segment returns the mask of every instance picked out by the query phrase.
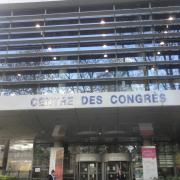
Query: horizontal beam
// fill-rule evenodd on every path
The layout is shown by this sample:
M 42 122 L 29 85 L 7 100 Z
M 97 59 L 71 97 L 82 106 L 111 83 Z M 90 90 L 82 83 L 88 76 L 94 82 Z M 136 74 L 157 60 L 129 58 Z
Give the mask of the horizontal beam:
M 180 75 L 169 75 L 167 76 L 154 76 L 136 77 L 127 77 L 109 78 L 101 78 L 83 79 L 78 79 L 54 80 L 30 80 L 24 81 L 26 80 L 12 81 L 1 81 L 0 84 L 2 86 L 13 86 L 22 85 L 20 86 L 27 85 L 46 85 L 51 86 L 49 85 L 66 84 L 76 84 L 76 85 L 81 83 L 85 85 L 90 84 L 96 84 L 101 85 L 101 83 L 104 83 L 115 84 L 115 83 L 123 81 L 137 83 L 137 84 L 141 83 L 156 82 L 166 83 L 173 82 L 173 83 L 178 82 L 179 84 L 180 80 Z
M 113 22 L 107 22 L 107 23 L 103 25 L 99 23 L 86 23 L 66 25 L 58 25 L 46 26 L 42 26 L 42 27 L 37 29 L 36 27 L 26 27 L 8 28 L 2 28 L 0 29 L 0 33 L 1 35 L 16 34 L 28 34 L 45 32 L 60 32 L 71 31 L 90 30 L 101 30 L 121 28 L 140 27 L 145 27 L 160 26 L 169 24 L 169 22 L 167 21 L 169 20 L 144 20 L 140 21 L 131 21 Z M 180 18 L 176 18 L 172 23 L 170 23 L 170 25 L 179 25 L 180 23 Z
M 89 35 L 91 36 L 86 35 L 74 36 L 50 37 L 30 38 L 10 39 L 4 39 L 0 41 L 0 47 L 4 47 L 9 46 L 7 47 L 14 46 L 34 45 L 53 44 L 59 44 L 60 41 L 62 45 L 63 44 L 69 44 L 73 43 L 90 42 L 107 42 L 109 41 L 114 42 L 118 41 L 119 42 L 125 42 L 132 41 L 136 42 L 142 40 L 157 40 L 162 38 L 165 39 L 169 39 L 173 40 L 173 39 L 177 40 L 177 38 L 180 38 L 180 32 L 171 32 L 166 34 L 162 33 L 142 34 L 123 35 L 124 34 L 108 34 L 103 36 L 103 34 L 95 35 Z
M 144 8 L 131 9 L 113 10 L 96 11 L 76 12 L 61 13 L 47 14 L 41 14 L 31 15 L 11 16 L 1 16 L 0 18 L 0 22 L 2 23 L 6 23 L 25 22 L 39 22 L 44 21 L 61 20 L 80 19 L 96 18 L 111 17 L 117 17 L 139 15 L 147 15 L 168 13 L 179 13 L 180 11 L 180 6 L 172 6 L 170 7 L 164 7 Z
M 78 70 L 76 69 L 83 70 L 90 70 L 94 72 L 98 69 L 111 68 L 118 68 L 124 70 L 136 70 L 140 68 L 141 67 L 145 67 L 150 68 L 154 66 L 159 69 L 169 68 L 170 69 L 175 68 L 179 68 L 180 70 L 180 60 L 178 61 L 155 61 L 147 62 L 149 61 L 143 62 L 125 62 L 115 63 L 97 64 L 86 64 L 68 65 L 51 65 L 46 66 L 40 63 L 37 63 L 32 66 L 29 65 L 20 67 L 18 65 L 17 67 L 10 64 L 7 67 L 3 66 L 5 67 L 0 66 L 0 71 L 3 72 L 20 72 L 35 71 L 52 70 Z M 116 59 L 113 60 L 116 61 Z
M 159 51 L 163 52 L 172 51 L 178 51 L 180 50 L 180 46 L 171 46 L 155 47 L 137 48 L 115 48 L 115 45 L 114 47 L 108 48 L 101 48 L 97 49 L 98 47 L 91 48 L 91 50 L 79 50 L 79 48 L 75 48 L 72 50 L 67 51 L 63 50 L 63 48 L 60 50 L 53 50 L 53 52 L 45 50 L 26 50 L 8 51 L 4 51 L 0 53 L 2 59 L 3 58 L 14 58 L 29 57 L 33 57 L 52 56 L 70 56 L 87 55 L 94 54 L 92 55 L 99 54 L 105 54 L 103 53 L 110 54 L 114 54 L 112 53 L 119 54 L 140 53 L 146 53 L 144 52 L 151 53 Z

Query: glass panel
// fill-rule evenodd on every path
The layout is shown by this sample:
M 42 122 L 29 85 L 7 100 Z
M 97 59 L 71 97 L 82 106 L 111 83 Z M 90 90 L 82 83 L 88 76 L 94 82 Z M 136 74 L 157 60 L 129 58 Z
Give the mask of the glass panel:
M 8 163 L 7 167 L 8 171 L 10 171 L 15 172 L 20 171 L 20 176 L 25 176 L 26 178 L 29 174 L 29 170 L 30 172 L 32 168 L 33 154 L 33 140 L 11 140 L 10 143 L 10 145 L 8 157 Z
M 36 178 L 47 178 L 47 176 L 49 173 L 49 164 L 50 154 L 50 150 L 51 144 L 35 143 L 34 151 L 33 168 L 33 177 Z

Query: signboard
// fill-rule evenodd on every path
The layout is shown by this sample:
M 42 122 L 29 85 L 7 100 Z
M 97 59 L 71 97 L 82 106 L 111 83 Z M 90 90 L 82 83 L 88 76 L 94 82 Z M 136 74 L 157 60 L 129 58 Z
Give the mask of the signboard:
M 33 95 L 11 96 L 0 96 L 0 110 L 25 110 L 48 109 L 65 109 L 82 108 L 117 107 L 142 107 L 165 106 L 180 106 L 180 90 L 172 90 L 170 91 L 157 91 L 127 92 L 114 92 L 92 93 L 69 94 L 63 95 L 59 94 L 39 95 Z
M 42 170 L 39 168 L 35 168 L 34 172 L 35 171 L 37 173 L 38 173 Z
M 50 174 L 52 170 L 55 170 L 55 179 L 58 180 L 63 180 L 63 168 L 64 152 L 64 148 L 54 147 L 55 148 L 51 148 L 50 154 L 50 158 L 49 173 Z
M 157 162 L 156 154 L 156 150 L 155 146 L 143 146 L 142 149 L 142 156 L 143 172 L 143 179 L 146 180 L 151 180 L 158 179 Z

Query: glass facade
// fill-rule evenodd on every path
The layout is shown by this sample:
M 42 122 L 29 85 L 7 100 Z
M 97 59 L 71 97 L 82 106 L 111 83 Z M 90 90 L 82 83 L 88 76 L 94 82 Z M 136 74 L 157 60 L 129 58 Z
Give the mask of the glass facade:
M 118 161 L 105 163 L 105 166 L 107 170 L 106 175 L 110 177 L 113 174 L 113 178 L 116 173 L 116 165 L 120 166 L 126 174 L 126 178 L 132 179 L 134 176 L 142 178 L 142 162 L 141 149 L 142 145 L 140 141 L 134 142 L 129 142 L 121 143 L 113 141 L 112 143 L 100 144 L 87 143 L 85 144 L 69 144 L 64 146 L 65 150 L 64 165 L 64 179 L 77 179 L 77 172 L 79 165 L 76 161 L 76 154 L 90 154 L 95 153 L 99 155 L 109 153 L 128 153 L 131 160 L 132 161 L 128 162 L 123 161 L 121 162 Z M 16 176 L 20 179 L 46 179 L 49 169 L 50 148 L 53 147 L 53 143 L 48 143 L 44 141 L 40 141 L 36 139 L 33 144 L 33 140 L 11 140 L 9 150 L 8 156 L 7 175 Z M 156 142 L 157 153 L 158 173 L 160 179 L 164 180 L 164 178 L 171 178 L 175 176 L 179 177 L 180 174 L 179 169 L 180 163 L 179 159 L 180 155 L 180 149 L 179 145 L 171 142 Z M 98 166 L 99 179 L 103 178 L 102 177 L 102 173 L 103 162 L 98 163 L 93 166 Z M 90 169 L 92 164 L 97 162 L 85 162 L 80 164 L 81 168 L 85 167 L 90 165 Z M 86 169 L 79 172 L 82 173 L 82 179 L 86 179 L 87 174 Z M 4 158 L 1 156 L 1 160 Z M 1 164 L 2 167 L 2 161 Z
M 180 70 L 179 66 L 180 48 L 180 15 L 178 3 L 147 3 L 142 2 L 137 4 L 130 3 L 120 4 L 96 5 L 96 7 L 86 6 L 63 8 L 43 8 L 5 10 L 1 12 L 0 21 L 0 88 L 1 95 L 21 95 L 34 94 L 57 93 L 74 93 L 93 92 L 116 91 L 157 90 L 179 89 Z
M 9 171 L 11 175 L 18 176 L 22 178 L 27 178 L 29 175 L 32 168 L 33 152 L 33 140 L 11 140 L 10 142 L 9 149 L 7 165 L 7 171 Z
M 53 145 L 49 143 L 45 142 L 37 142 L 37 140 L 35 144 L 34 142 L 34 148 L 33 161 L 33 165 L 32 172 L 33 172 L 32 176 L 35 178 L 44 178 L 44 180 L 47 176 L 49 172 L 49 167 L 50 151 L 50 147 L 54 146 Z

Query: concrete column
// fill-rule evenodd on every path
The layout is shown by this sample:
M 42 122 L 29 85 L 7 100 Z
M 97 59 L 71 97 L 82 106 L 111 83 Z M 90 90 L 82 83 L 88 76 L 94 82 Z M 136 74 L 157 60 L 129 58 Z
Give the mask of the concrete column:
M 4 152 L 3 156 L 2 167 L 2 174 L 5 174 L 8 160 L 8 156 L 9 150 L 10 140 L 7 140 L 5 144 Z
M 63 126 L 61 125 L 55 125 L 52 133 L 52 137 L 54 140 L 54 147 L 62 147 L 62 143 L 65 135 L 65 130 Z
M 63 147 L 63 145 L 61 141 L 59 140 L 60 141 L 56 140 L 54 142 L 54 147 Z
M 54 147 L 51 148 L 50 156 L 50 160 L 49 171 L 50 172 L 53 170 L 55 170 L 56 174 L 56 180 L 63 180 L 63 169 L 64 153 L 63 142 L 62 144 L 65 133 L 64 128 L 60 125 L 56 125 L 53 130 L 52 135 L 52 136 L 54 140 Z
M 143 137 L 143 146 L 152 146 L 152 141 L 151 137 Z
M 143 175 L 144 180 L 149 180 L 151 178 L 158 178 L 158 172 L 157 161 L 156 146 L 155 148 L 152 142 L 152 136 L 148 136 L 150 137 L 143 137 L 142 156 Z

